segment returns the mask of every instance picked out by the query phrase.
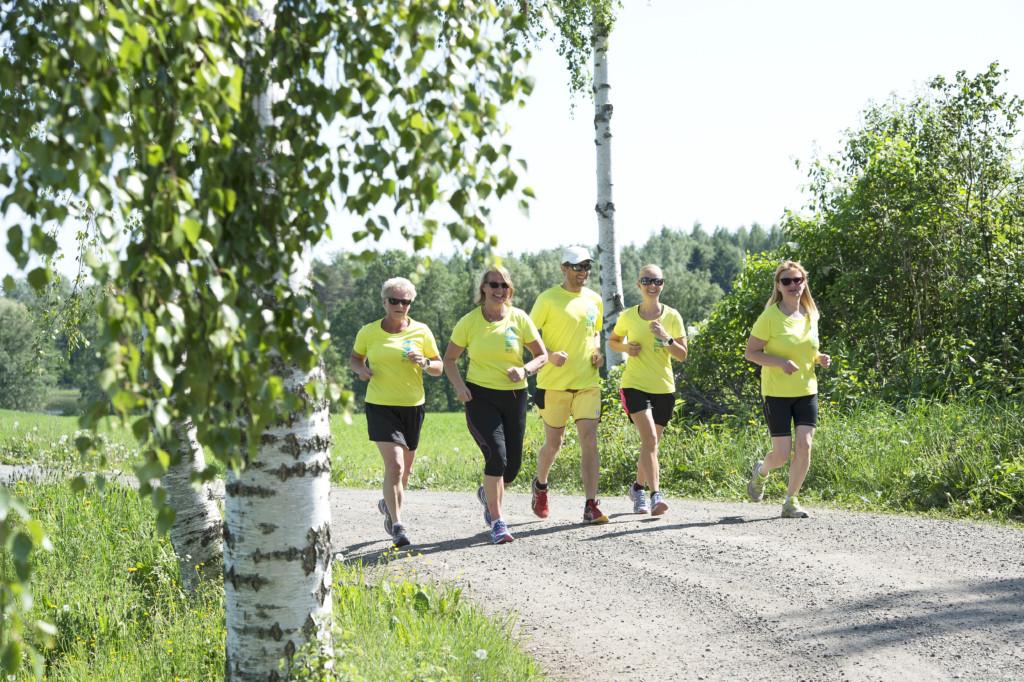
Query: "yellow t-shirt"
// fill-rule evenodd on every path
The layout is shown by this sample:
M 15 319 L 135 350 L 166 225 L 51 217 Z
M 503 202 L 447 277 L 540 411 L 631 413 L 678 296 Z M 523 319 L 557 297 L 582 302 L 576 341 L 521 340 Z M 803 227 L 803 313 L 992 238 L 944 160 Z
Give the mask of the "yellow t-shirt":
M 761 391 L 763 396 L 782 397 L 801 397 L 817 393 L 815 367 L 819 346 L 817 320 L 808 315 L 798 318 L 788 317 L 775 305 L 765 309 L 753 325 L 751 335 L 767 342 L 764 349 L 766 354 L 791 360 L 798 365 L 799 370 L 788 376 L 780 367 L 763 366 L 761 373 Z
M 645 320 L 640 317 L 638 305 L 624 311 L 619 317 L 612 332 L 630 343 L 639 343 L 643 347 L 637 356 L 626 356 L 626 362 L 621 381 L 621 388 L 632 388 L 655 394 L 675 393 L 675 383 L 671 365 L 672 357 L 668 352 L 667 343 L 656 337 L 650 329 L 651 320 Z M 661 315 L 657 319 L 674 340 L 685 336 L 685 327 L 681 316 L 675 309 L 663 304 Z
M 372 373 L 365 398 L 366 403 L 394 406 L 416 406 L 425 403 L 422 375 L 423 369 L 405 357 L 409 351 L 416 350 L 428 358 L 439 358 L 439 353 L 435 339 L 430 329 L 424 324 L 410 319 L 410 323 L 403 331 L 392 334 L 384 330 L 381 325 L 383 320 L 378 320 L 362 327 L 357 333 L 354 344 L 354 352 L 367 358 Z
M 467 381 L 487 388 L 499 390 L 525 389 L 528 383 L 524 381 L 513 383 L 507 376 L 508 368 L 523 366 L 523 351 L 526 345 L 538 339 L 539 334 L 536 327 L 525 312 L 518 308 L 512 307 L 504 318 L 496 322 L 489 322 L 484 318 L 481 306 L 477 306 L 459 320 L 451 333 L 451 342 L 466 349 L 469 357 Z
M 588 288 L 584 288 L 579 292 L 570 292 L 559 285 L 544 291 L 538 296 L 529 316 L 540 331 L 548 354 L 561 350 L 568 353 L 568 359 L 560 368 L 549 361 L 538 373 L 537 386 L 542 389 L 553 390 L 581 389 L 600 386 L 599 370 L 592 365 L 591 356 L 600 347 L 598 334 L 602 327 L 603 302 L 599 294 Z

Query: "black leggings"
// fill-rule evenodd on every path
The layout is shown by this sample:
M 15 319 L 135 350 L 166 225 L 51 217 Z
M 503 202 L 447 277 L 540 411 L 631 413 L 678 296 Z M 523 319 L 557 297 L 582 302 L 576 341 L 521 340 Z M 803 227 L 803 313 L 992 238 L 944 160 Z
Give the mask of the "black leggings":
M 527 411 L 527 393 L 526 389 L 512 390 L 497 390 L 467 383 L 473 399 L 464 404 L 469 431 L 485 456 L 485 474 L 489 476 L 502 476 L 506 484 L 514 481 L 520 470 Z

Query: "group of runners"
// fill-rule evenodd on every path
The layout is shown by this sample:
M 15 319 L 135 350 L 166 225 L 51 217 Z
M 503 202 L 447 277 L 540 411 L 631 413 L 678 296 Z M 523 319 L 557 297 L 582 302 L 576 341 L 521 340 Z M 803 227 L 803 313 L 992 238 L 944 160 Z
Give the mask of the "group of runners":
M 422 373 L 447 376 L 464 407 L 468 429 L 484 456 L 483 483 L 476 492 L 493 543 L 502 544 L 514 540 L 502 511 L 505 487 L 516 479 L 521 467 L 528 408 L 527 377 L 537 375 L 534 400 L 544 425 L 544 437 L 531 486 L 531 509 L 540 519 L 549 516 L 549 476 L 570 420 L 575 424 L 581 451 L 581 474 L 585 495 L 582 521 L 593 524 L 608 523 L 597 498 L 599 477 L 598 426 L 601 415 L 600 370 L 605 361 L 600 342 L 604 314 L 602 297 L 586 286 L 594 262 L 587 248 L 574 245 L 563 250 L 561 261 L 563 281 L 539 294 L 529 314 L 512 304 L 515 291 L 509 271 L 499 265 L 488 268 L 477 287 L 475 307 L 457 322 L 442 358 L 431 329 L 408 316 L 417 291 L 406 277 L 389 278 L 380 289 L 385 316 L 360 328 L 349 362 L 359 379 L 369 382 L 364 402 L 369 439 L 377 444 L 384 463 L 383 495 L 377 506 L 396 548 L 411 544 L 401 513 L 425 415 Z M 785 465 L 793 448 L 792 425 L 796 427 L 796 443 L 782 517 L 807 518 L 796 498 L 807 472 L 817 416 L 815 365 L 830 366 L 830 356 L 819 353 L 818 312 L 809 289 L 806 270 L 797 262 L 784 261 L 775 271 L 772 293 L 747 342 L 745 358 L 761 367 L 763 407 L 772 442 L 771 453 L 753 463 L 747 490 L 752 501 L 762 501 L 765 480 L 772 469 Z M 685 361 L 689 342 L 680 312 L 660 302 L 666 283 L 661 267 L 652 264 L 641 267 L 636 282 L 642 302 L 621 312 L 609 337 L 609 348 L 626 355 L 619 396 L 640 437 L 635 480 L 628 492 L 635 514 L 664 515 L 670 507 L 660 489 L 659 444 L 675 407 L 675 384 L 671 361 Z M 464 378 L 457 361 L 465 351 L 470 361 Z

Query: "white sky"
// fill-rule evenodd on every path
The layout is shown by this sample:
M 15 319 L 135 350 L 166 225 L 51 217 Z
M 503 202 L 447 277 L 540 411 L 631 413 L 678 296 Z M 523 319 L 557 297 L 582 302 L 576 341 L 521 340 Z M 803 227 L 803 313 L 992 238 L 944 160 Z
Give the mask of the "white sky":
M 1024 4 L 1017 0 L 846 0 L 626 0 L 611 38 L 609 57 L 611 97 L 614 106 L 612 156 L 616 225 L 621 243 L 640 242 L 664 225 L 689 229 L 696 220 L 707 228 L 776 223 L 786 208 L 801 208 L 806 174 L 794 167 L 794 160 L 808 161 L 817 150 L 835 151 L 843 130 L 858 125 L 859 114 L 870 101 L 917 94 L 933 75 L 953 76 L 960 68 L 973 75 L 997 60 L 1010 72 L 1005 84 L 1010 92 L 1024 95 Z M 496 209 L 494 226 L 501 250 L 515 252 L 597 241 L 592 102 L 579 96 L 573 117 L 564 66 L 551 45 L 545 45 L 529 67 L 537 85 L 527 107 L 510 113 L 512 153 L 530 164 L 526 181 L 537 193 L 529 218 L 522 217 L 512 200 Z M 317 247 L 321 258 L 352 245 L 345 235 L 359 224 L 352 217 L 333 216 L 334 239 Z M 0 276 L 15 271 L 5 248 L 0 256 Z M 400 239 L 389 239 L 381 246 L 402 247 Z M 439 244 L 441 254 L 452 246 Z

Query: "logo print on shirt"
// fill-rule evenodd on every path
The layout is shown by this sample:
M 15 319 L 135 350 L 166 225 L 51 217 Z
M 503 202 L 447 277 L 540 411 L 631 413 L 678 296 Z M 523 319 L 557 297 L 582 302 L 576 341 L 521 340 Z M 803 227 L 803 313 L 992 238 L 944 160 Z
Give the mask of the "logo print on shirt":
M 506 329 L 504 336 L 504 346 L 506 352 L 516 352 L 518 349 L 518 337 L 515 329 L 511 326 Z
M 588 331 L 592 332 L 596 330 L 597 310 L 596 306 L 592 306 L 588 308 L 586 315 L 587 321 L 587 327 Z

